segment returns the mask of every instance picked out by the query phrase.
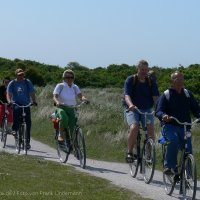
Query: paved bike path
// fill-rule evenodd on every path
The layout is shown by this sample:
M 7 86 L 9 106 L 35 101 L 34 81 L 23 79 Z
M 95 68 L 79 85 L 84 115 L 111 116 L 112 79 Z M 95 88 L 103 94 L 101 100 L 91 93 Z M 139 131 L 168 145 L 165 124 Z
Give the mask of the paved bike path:
M 120 163 L 100 161 L 95 160 L 91 159 L 87 159 L 86 165 L 86 169 L 81 169 L 79 166 L 79 162 L 75 159 L 73 155 L 70 155 L 68 161 L 66 165 L 74 166 L 74 168 L 80 171 L 99 177 L 109 180 L 114 184 L 121 187 L 128 189 L 134 192 L 139 194 L 144 197 L 157 200 L 164 200 L 183 199 L 178 193 L 176 189 L 171 196 L 166 195 L 164 189 L 162 181 L 162 173 L 158 171 L 155 172 L 154 177 L 152 183 L 148 184 L 148 185 L 144 183 L 141 173 L 140 175 L 139 173 L 135 179 L 130 176 L 129 171 L 129 166 L 125 163 Z M 53 148 L 38 141 L 31 139 L 31 149 L 28 153 L 28 155 L 32 155 L 49 160 L 59 162 L 56 149 Z M 0 148 L 0 150 L 6 151 L 10 153 L 16 153 L 15 149 L 13 136 L 8 135 L 7 145 L 5 149 Z M 198 185 L 197 195 L 195 199 L 200 200 L 200 187 Z M 23 150 L 21 153 L 23 154 Z

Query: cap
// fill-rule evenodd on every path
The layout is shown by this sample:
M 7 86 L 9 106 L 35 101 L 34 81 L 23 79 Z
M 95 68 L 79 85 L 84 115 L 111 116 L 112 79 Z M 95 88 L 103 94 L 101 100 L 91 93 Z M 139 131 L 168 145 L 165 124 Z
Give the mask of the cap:
M 15 74 L 18 75 L 24 74 L 24 71 L 21 69 L 16 69 Z

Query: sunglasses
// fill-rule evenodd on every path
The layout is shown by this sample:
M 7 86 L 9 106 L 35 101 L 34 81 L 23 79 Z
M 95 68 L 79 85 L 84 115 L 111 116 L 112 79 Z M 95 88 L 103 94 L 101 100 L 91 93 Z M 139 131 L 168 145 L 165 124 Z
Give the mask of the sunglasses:
M 24 74 L 19 74 L 16 76 L 24 76 Z
M 64 79 L 73 79 L 75 78 L 71 76 L 68 76 L 64 77 Z

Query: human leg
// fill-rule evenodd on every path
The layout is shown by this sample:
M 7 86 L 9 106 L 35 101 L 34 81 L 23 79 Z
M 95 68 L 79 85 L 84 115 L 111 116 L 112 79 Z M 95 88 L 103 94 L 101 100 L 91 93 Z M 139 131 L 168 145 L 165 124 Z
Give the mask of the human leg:
M 59 107 L 58 109 L 57 107 L 55 114 L 56 112 L 56 117 L 60 119 L 59 128 L 59 130 L 58 141 L 62 141 L 64 140 L 63 135 L 66 128 L 67 130 L 68 124 L 68 117 L 65 111 L 64 107 Z
M 127 144 L 127 152 L 126 161 L 128 162 L 132 162 L 134 158 L 133 155 L 133 149 L 136 143 L 137 139 L 138 132 L 139 128 L 139 117 L 138 113 L 130 111 L 129 111 L 125 113 L 126 115 L 127 122 L 129 126 L 129 132 Z
M 166 152 L 164 164 L 166 168 L 172 169 L 175 170 L 176 168 L 177 160 L 177 156 L 180 140 L 179 142 L 178 130 L 176 126 L 168 124 L 165 124 L 162 130 L 163 131 L 163 135 L 168 139 L 169 143 L 167 146 L 167 150 Z

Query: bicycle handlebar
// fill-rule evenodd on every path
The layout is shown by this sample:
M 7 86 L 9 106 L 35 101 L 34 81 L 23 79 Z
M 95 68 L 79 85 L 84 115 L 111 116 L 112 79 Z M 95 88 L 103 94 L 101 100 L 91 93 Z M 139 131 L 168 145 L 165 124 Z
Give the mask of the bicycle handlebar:
M 81 103 L 78 103 L 80 104 L 70 106 L 65 104 L 61 104 L 59 105 L 63 106 L 61 105 L 66 106 L 73 108 L 77 108 L 83 105 L 83 104 L 87 104 L 91 103 L 87 100 L 88 101 L 81 101 Z
M 29 103 L 28 105 L 20 105 L 14 102 L 11 103 L 21 108 L 29 107 L 33 105 L 33 103 Z
M 192 126 L 194 124 L 199 122 L 200 120 L 200 118 L 197 119 L 190 123 L 188 122 L 181 122 L 176 118 L 172 116 L 169 118 L 175 120 L 178 124 L 186 126 Z
M 156 112 L 154 111 L 150 112 L 152 113 L 145 112 L 141 112 L 136 106 L 135 110 L 137 110 L 139 114 L 144 115 L 152 115 Z
M 7 104 L 8 106 L 8 103 L 4 103 L 4 102 L 0 100 L 0 104 L 1 102 L 4 106 L 5 105 Z

